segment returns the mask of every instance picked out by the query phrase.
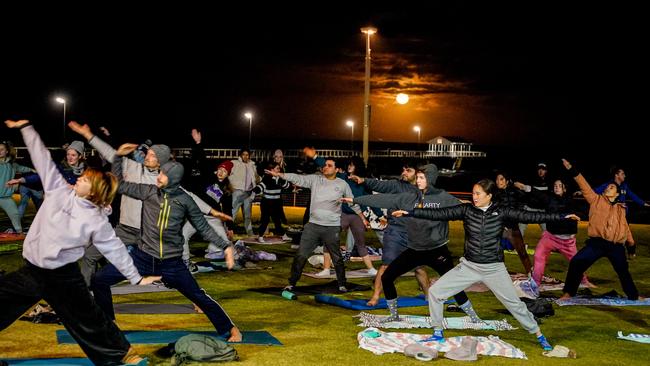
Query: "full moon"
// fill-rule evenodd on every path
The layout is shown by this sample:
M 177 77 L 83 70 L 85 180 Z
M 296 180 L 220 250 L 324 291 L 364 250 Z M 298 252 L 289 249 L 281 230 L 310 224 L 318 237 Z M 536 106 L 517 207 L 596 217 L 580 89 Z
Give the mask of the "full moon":
M 401 104 L 405 104 L 408 103 L 409 99 L 409 97 L 407 94 L 401 93 L 397 95 L 396 98 L 397 103 Z

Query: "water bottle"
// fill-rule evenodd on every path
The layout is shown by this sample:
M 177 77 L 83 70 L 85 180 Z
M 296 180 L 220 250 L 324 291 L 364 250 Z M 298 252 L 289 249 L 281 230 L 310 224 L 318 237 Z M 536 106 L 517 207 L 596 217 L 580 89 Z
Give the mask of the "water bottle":
M 297 296 L 296 294 L 292 292 L 287 290 L 283 290 L 282 293 L 282 297 L 289 300 L 297 300 Z

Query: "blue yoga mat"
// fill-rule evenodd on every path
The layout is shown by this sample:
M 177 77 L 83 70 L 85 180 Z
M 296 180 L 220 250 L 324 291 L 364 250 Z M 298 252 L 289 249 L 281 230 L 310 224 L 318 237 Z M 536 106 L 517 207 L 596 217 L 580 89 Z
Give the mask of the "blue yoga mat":
M 52 366 L 95 366 L 89 359 L 85 358 L 51 358 L 49 359 L 10 359 L 6 360 L 10 366 L 45 366 L 43 365 Z
M 216 331 L 186 331 L 176 330 L 174 331 L 123 331 L 128 341 L 133 344 L 166 344 L 175 342 L 183 336 L 190 334 L 203 334 L 223 339 Z M 266 331 L 242 331 L 243 337 L 242 342 L 235 342 L 231 344 L 283 345 L 281 342 Z M 59 344 L 76 344 L 76 342 L 66 330 L 56 330 L 57 340 Z
M 354 310 L 365 310 L 386 309 L 387 307 L 385 298 L 381 298 L 376 306 L 366 306 L 367 300 L 363 299 L 354 299 L 350 300 L 332 296 L 320 294 L 322 295 L 315 295 L 316 302 L 328 304 Z M 398 302 L 397 300 L 398 307 L 428 306 L 428 302 L 425 301 L 424 295 L 421 294 L 416 297 L 398 297 Z M 452 299 L 445 302 L 447 303 L 456 302 Z

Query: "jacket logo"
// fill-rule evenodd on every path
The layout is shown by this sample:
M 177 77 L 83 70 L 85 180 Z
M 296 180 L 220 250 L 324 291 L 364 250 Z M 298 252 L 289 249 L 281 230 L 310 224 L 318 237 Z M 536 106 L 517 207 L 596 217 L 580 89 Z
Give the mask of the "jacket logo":
M 414 207 L 417 208 L 435 208 L 437 209 L 441 207 L 441 203 L 437 202 L 425 202 L 421 204 L 420 203 L 416 203 Z
M 498 216 L 499 215 L 498 212 L 494 212 L 493 211 L 492 216 Z

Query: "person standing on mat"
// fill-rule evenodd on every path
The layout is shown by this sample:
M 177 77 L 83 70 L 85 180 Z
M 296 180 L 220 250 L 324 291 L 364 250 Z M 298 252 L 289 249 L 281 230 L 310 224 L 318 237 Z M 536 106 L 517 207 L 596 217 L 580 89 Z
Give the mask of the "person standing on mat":
M 83 255 L 85 247 L 92 241 L 119 272 L 122 277 L 134 284 L 146 285 L 161 277 L 142 277 L 136 268 L 124 245 L 116 236 L 108 220 L 106 212 L 117 190 L 117 180 L 113 175 L 87 168 L 73 187 L 69 185 L 58 170 L 41 138 L 27 120 L 13 121 L 9 120 L 4 123 L 10 128 L 19 128 L 32 160 L 42 182 L 45 193 L 45 199 L 35 218 L 23 244 L 23 256 L 26 264 L 17 271 L 0 277 L 0 330 L 5 329 L 42 298 L 47 301 L 61 319 L 66 329 L 93 363 L 100 366 L 121 365 L 147 365 L 147 360 L 138 356 L 115 323 L 97 306 L 84 281 L 77 262 Z
M 311 200 L 309 221 L 305 226 L 302 234 L 298 251 L 295 256 L 292 264 L 289 285 L 283 289 L 291 292 L 301 276 L 308 257 L 318 245 L 323 245 L 329 250 L 335 268 L 339 293 L 347 292 L 344 262 L 339 247 L 339 235 L 341 228 L 341 221 L 342 203 L 340 199 L 344 197 L 352 198 L 353 195 L 349 185 L 343 180 L 336 176 L 337 171 L 335 159 L 326 159 L 322 169 L 322 175 L 313 174 L 309 175 L 300 175 L 289 173 L 282 173 L 276 170 L 265 170 L 266 174 L 284 179 L 298 186 L 311 189 Z M 351 208 L 360 215 L 361 212 L 359 206 L 355 205 Z
M 449 226 L 447 221 L 433 221 L 409 217 L 402 218 L 408 236 L 407 249 L 400 254 L 387 268 L 382 277 L 382 283 L 386 300 L 390 315 L 387 321 L 394 321 L 399 320 L 397 304 L 397 291 L 394 283 L 398 277 L 419 266 L 426 265 L 432 268 L 442 276 L 454 267 L 452 257 L 448 247 Z M 438 170 L 436 165 L 430 164 L 416 171 L 416 185 L 419 192 L 408 192 L 397 194 L 382 194 L 358 196 L 353 199 L 343 199 L 344 202 L 351 202 L 365 206 L 384 208 L 391 210 L 411 210 L 415 208 L 441 208 L 459 205 L 459 200 L 443 190 L 434 186 L 438 176 Z M 461 291 L 453 295 L 460 308 L 470 317 L 473 322 L 481 322 L 465 292 Z
M 233 243 L 220 237 L 209 225 L 193 199 L 179 186 L 184 172 L 183 166 L 179 162 L 169 161 L 162 166 L 155 185 L 124 182 L 121 158 L 135 150 L 137 144 L 124 144 L 116 151 L 112 169 L 120 182 L 119 193 L 142 201 L 142 230 L 138 246 L 130 252 L 136 266 L 141 273 L 161 275 L 164 283 L 177 290 L 201 309 L 208 317 L 220 335 L 227 335 L 228 342 L 238 342 L 242 340 L 241 333 L 220 305 L 199 286 L 182 259 L 183 243 L 182 228 L 185 220 L 189 220 L 203 237 L 224 250 L 227 267 L 231 269 L 234 265 Z M 104 266 L 93 278 L 91 288 L 100 307 L 113 319 L 115 318 L 110 287 L 125 278 L 113 265 Z
M 613 182 L 609 184 L 602 194 L 597 194 L 591 187 L 586 180 L 567 160 L 562 159 L 564 166 L 575 179 L 585 199 L 589 204 L 589 220 L 587 231 L 589 237 L 586 242 L 586 246 L 577 252 L 570 262 L 561 299 L 567 299 L 576 295 L 581 280 L 586 270 L 600 258 L 607 257 L 618 276 L 623 289 L 629 300 L 638 300 L 640 296 L 629 271 L 625 250 L 625 245 L 635 245 L 626 217 L 626 208 L 617 201 L 620 191 L 620 186 Z
M 579 220 L 575 214 L 564 215 L 557 213 L 552 214 L 519 210 L 504 207 L 492 200 L 497 191 L 496 183 L 489 179 L 482 179 L 474 185 L 472 191 L 472 204 L 466 204 L 445 208 L 418 208 L 408 211 L 404 210 L 394 211 L 393 215 L 398 217 L 409 215 L 418 218 L 433 220 L 462 220 L 465 232 L 464 256 L 456 267 L 445 274 L 429 288 L 428 298 L 433 336 L 428 340 L 444 342 L 443 329 L 443 305 L 448 297 L 478 281 L 483 282 L 494 294 L 497 298 L 529 333 L 536 335 L 539 343 L 545 351 L 553 348 L 541 332 L 540 328 L 533 315 L 519 298 L 504 263 L 504 253 L 500 243 L 504 226 L 510 221 L 533 223 L 560 221 L 568 219 Z

